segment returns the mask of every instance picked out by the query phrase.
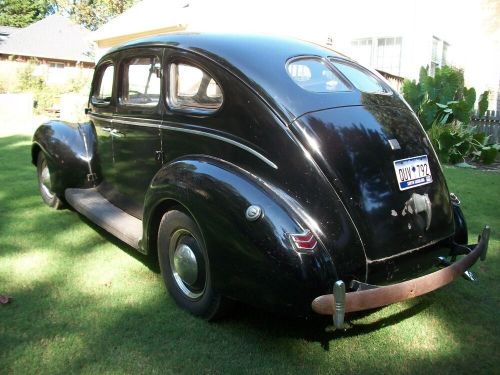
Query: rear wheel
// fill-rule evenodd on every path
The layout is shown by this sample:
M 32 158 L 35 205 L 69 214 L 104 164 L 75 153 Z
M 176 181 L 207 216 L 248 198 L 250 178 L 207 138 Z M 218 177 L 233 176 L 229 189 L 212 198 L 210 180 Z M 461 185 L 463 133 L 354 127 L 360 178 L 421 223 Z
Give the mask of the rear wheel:
M 208 256 L 200 230 L 194 220 L 183 212 L 177 210 L 173 210 L 166 213 L 161 220 L 158 233 L 158 258 L 164 282 L 171 296 L 178 305 L 194 315 L 210 320 L 220 317 L 226 304 L 221 295 L 213 289 L 211 278 L 210 266 Z
M 52 191 L 52 186 L 51 181 L 50 172 L 45 155 L 42 151 L 39 151 L 37 159 L 37 170 L 39 191 L 43 201 L 50 207 L 57 209 L 62 209 L 64 205 L 57 195 Z

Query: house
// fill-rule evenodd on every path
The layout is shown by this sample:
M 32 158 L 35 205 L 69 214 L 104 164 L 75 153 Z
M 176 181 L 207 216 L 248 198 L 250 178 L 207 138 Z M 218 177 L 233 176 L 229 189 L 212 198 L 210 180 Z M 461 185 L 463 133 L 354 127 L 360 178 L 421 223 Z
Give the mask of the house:
M 83 76 L 90 76 L 95 63 L 92 48 L 92 44 L 89 38 L 89 32 L 82 27 L 74 24 L 65 17 L 58 15 L 51 15 L 24 28 L 8 28 L 3 25 L 0 29 L 0 82 L 6 88 L 15 88 L 17 72 L 21 68 L 30 62 L 35 64 L 34 74 L 44 78 L 47 85 L 61 85 L 73 78 Z

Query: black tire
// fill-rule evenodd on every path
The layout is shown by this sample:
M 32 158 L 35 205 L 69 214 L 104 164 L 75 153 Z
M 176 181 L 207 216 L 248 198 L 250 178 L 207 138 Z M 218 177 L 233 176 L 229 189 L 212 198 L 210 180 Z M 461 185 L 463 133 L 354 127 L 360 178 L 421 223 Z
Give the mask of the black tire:
M 208 255 L 206 250 L 201 232 L 194 220 L 183 212 L 177 210 L 173 210 L 164 214 L 159 226 L 158 237 L 158 260 L 165 285 L 177 305 L 194 315 L 210 321 L 221 317 L 226 310 L 227 302 L 212 286 L 211 275 Z M 187 268 L 192 271 L 194 263 L 197 271 L 191 273 L 184 271 L 184 278 L 180 276 L 185 265 L 180 259 L 185 259 L 175 253 L 182 253 L 181 249 L 186 247 L 189 255 L 194 255 L 196 262 L 192 262 L 192 257 L 188 257 L 191 262 Z
M 41 197 L 45 204 L 52 208 L 56 209 L 60 209 L 64 208 L 64 205 L 60 198 L 52 191 L 50 176 L 50 172 L 47 163 L 46 158 L 42 151 L 39 151 L 37 159 L 37 167 L 38 185 Z

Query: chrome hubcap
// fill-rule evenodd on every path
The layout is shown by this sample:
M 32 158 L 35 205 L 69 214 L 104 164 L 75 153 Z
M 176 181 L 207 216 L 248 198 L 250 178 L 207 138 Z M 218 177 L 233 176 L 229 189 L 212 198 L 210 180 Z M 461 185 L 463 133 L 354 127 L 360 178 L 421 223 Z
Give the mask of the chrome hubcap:
M 184 244 L 180 244 L 175 251 L 174 256 L 174 266 L 177 273 L 182 280 L 189 285 L 194 285 L 197 279 L 198 273 L 198 267 L 196 257 L 193 251 L 188 245 Z
M 197 241 L 191 233 L 181 228 L 172 235 L 170 246 L 170 255 L 169 253 L 171 271 L 176 285 L 185 296 L 191 299 L 198 299 L 203 295 L 205 288 L 205 273 L 204 260 Z
M 42 169 L 40 177 L 41 187 L 45 195 L 50 199 L 55 195 L 51 192 L 51 187 L 50 172 L 46 163 L 46 161 L 44 161 L 42 165 Z

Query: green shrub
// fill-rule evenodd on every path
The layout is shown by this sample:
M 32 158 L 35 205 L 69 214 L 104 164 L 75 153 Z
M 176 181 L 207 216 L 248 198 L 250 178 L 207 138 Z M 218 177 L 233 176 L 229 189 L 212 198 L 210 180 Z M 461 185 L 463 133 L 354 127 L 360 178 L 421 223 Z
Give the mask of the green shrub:
M 16 91 L 21 92 L 33 92 L 35 104 L 34 102 L 35 113 L 42 113 L 45 111 L 53 109 L 58 103 L 62 94 L 71 92 L 87 94 L 90 86 L 90 77 L 82 73 L 68 81 L 66 84 L 59 86 L 51 86 L 47 85 L 43 77 L 38 76 L 34 74 L 36 61 L 31 61 L 18 70 L 17 77 L 18 85 L 17 83 Z
M 469 125 L 476 100 L 476 92 L 474 88 L 468 88 L 464 86 L 463 71 L 451 67 L 445 66 L 437 69 L 434 77 L 429 76 L 427 69 L 422 67 L 419 76 L 419 82 L 407 80 L 404 81 L 402 89 L 404 98 L 415 112 L 427 133 L 441 161 L 454 164 L 464 162 L 466 158 L 471 158 L 484 163 L 490 163 L 494 161 L 500 148 L 499 144 L 489 144 L 489 138 L 483 133 L 476 133 Z M 488 103 L 488 93 L 486 90 L 480 97 L 478 105 L 480 116 L 486 111 Z

